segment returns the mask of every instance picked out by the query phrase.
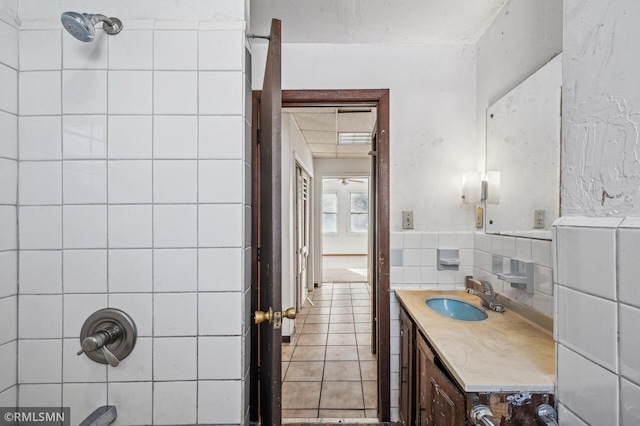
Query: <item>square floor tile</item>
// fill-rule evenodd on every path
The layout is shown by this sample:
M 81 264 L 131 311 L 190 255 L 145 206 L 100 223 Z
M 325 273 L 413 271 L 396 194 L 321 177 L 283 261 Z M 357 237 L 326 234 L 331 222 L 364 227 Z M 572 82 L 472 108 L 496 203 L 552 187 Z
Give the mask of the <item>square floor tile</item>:
M 326 346 L 299 346 L 295 348 L 291 361 L 309 361 L 324 360 Z
M 309 324 L 318 323 L 328 323 L 329 321 L 330 315 L 307 315 L 307 317 L 305 323 L 311 323 Z
M 352 314 L 333 314 L 331 315 L 330 316 L 330 323 L 353 323 L 354 321 L 354 315 Z
M 284 380 L 284 378 L 286 374 L 288 367 L 290 363 L 291 362 L 282 362 L 281 373 L 281 377 L 282 375 L 281 380 L 285 381 Z
M 327 345 L 337 345 L 342 346 L 349 345 L 351 346 L 356 345 L 357 342 L 355 334 L 351 333 L 352 334 L 329 334 L 327 340 Z
M 351 301 L 353 307 L 354 306 L 366 306 L 370 307 L 371 305 L 371 303 L 369 299 L 355 299 Z
M 354 309 L 350 306 L 337 306 L 331 308 L 331 314 L 352 314 Z
M 311 315 L 327 315 L 331 313 L 332 309 L 330 306 L 324 307 L 315 307 L 315 306 L 310 308 L 308 314 Z
M 349 292 L 345 292 L 347 293 L 334 293 L 333 297 L 332 298 L 333 301 L 340 300 L 350 300 L 351 298 L 351 296 Z
M 360 346 L 370 344 L 371 340 L 371 338 L 370 334 L 366 333 L 357 333 L 356 336 L 357 345 Z
M 366 300 L 370 301 L 371 298 L 369 294 L 365 293 L 352 293 L 351 295 L 351 299 L 355 301 L 356 300 Z
M 282 385 L 282 408 L 286 410 L 293 409 L 317 409 L 319 405 L 321 385 L 321 382 L 284 382 Z
M 353 313 L 356 314 L 371 314 L 371 307 L 369 306 L 353 306 L 352 309 Z
M 302 361 L 298 362 L 290 362 L 288 368 L 284 381 L 289 382 L 294 381 L 299 382 L 318 381 L 322 381 L 324 365 L 324 362 L 320 361 Z
M 302 326 L 302 330 L 301 332 L 302 334 L 313 333 L 322 333 L 326 334 L 328 331 L 328 324 L 326 323 L 307 323 Z
M 332 300 L 314 300 L 314 307 L 331 307 L 332 302 L 330 301 Z
M 325 360 L 329 361 L 333 361 L 340 360 L 338 361 L 358 360 L 358 351 L 357 346 L 327 346 Z
M 340 306 L 352 306 L 352 304 L 355 306 L 350 298 L 346 300 L 334 300 L 331 302 L 333 307 Z
M 360 363 L 357 361 L 326 361 L 325 363 L 323 381 L 361 381 L 360 370 Z
M 361 418 L 365 418 L 365 410 L 351 410 L 329 409 L 321 409 L 318 416 L 319 418 L 326 419 L 330 418 L 333 419 L 342 419 L 346 418 L 348 419 Z
M 331 323 L 333 324 L 329 324 L 329 334 L 340 333 L 354 333 L 355 329 L 353 323 Z
M 376 381 L 363 381 L 362 383 L 364 398 L 365 409 L 373 409 L 377 408 L 377 385 Z
M 331 293 L 327 293 L 325 294 L 316 294 L 313 298 L 314 303 L 319 300 L 330 300 L 332 299 L 332 295 Z
M 320 345 L 326 345 L 327 338 L 327 334 L 300 334 L 295 344 L 301 346 Z
M 364 345 L 358 346 L 358 353 L 360 361 L 375 361 L 376 359 L 376 355 L 372 353 L 370 344 L 366 344 L 368 345 Z
M 355 329 L 357 334 L 370 333 L 371 331 L 371 322 L 356 322 L 355 325 Z
M 320 403 L 320 409 L 364 409 L 364 404 L 363 399 L 362 386 L 360 382 L 332 382 L 326 381 L 322 383 L 322 389 Z
M 282 409 L 282 417 L 285 418 L 297 418 L 295 419 L 318 418 L 318 410 L 286 410 Z
M 282 361 L 290 361 L 294 350 L 295 349 L 295 345 L 287 344 L 283 344 L 282 347 Z
M 361 375 L 363 381 L 373 381 L 377 379 L 377 370 L 376 361 L 361 361 L 360 364 Z
M 358 314 L 354 314 L 353 317 L 354 322 L 359 323 L 370 323 L 371 321 L 371 316 L 370 314 L 360 313 Z

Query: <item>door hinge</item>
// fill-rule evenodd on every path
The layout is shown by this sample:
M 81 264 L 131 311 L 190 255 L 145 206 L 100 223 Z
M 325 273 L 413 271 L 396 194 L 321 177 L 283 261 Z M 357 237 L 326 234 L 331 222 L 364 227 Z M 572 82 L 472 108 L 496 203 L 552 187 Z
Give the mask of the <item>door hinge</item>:
M 259 246 L 256 250 L 256 255 L 258 263 L 259 262 L 261 261 L 261 249 Z
M 261 131 L 262 130 L 258 129 L 256 131 L 256 141 L 259 146 L 261 143 Z
M 258 381 L 261 380 L 261 367 L 259 366 L 257 366 L 257 379 Z

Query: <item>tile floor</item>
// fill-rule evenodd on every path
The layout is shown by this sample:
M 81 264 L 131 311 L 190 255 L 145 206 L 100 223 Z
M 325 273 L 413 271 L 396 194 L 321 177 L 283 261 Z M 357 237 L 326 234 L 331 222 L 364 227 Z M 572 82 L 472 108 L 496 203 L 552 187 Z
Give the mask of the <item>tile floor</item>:
M 376 356 L 371 353 L 371 298 L 368 283 L 326 283 L 309 295 L 313 305 L 307 301 L 296 319 L 296 332 L 291 343 L 283 343 L 283 400 L 282 405 L 284 418 L 377 418 Z

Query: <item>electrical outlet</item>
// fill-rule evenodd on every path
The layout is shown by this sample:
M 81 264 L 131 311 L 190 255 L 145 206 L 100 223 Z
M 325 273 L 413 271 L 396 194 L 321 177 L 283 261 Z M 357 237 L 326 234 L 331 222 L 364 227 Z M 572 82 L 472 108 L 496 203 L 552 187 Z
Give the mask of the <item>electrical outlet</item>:
M 483 208 L 481 207 L 477 207 L 476 209 L 476 213 L 475 220 L 476 228 L 482 228 L 483 226 Z
M 402 218 L 403 222 L 402 227 L 404 229 L 414 229 L 414 218 L 413 211 L 403 211 L 402 214 Z
M 545 228 L 545 210 L 534 210 L 534 222 L 533 227 L 534 229 L 538 229 Z

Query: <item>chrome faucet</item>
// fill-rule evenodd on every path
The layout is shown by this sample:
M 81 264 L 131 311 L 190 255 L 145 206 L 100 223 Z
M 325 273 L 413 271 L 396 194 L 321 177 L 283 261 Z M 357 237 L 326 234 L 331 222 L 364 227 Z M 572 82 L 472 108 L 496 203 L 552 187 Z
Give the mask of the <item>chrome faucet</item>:
M 493 311 L 498 312 L 504 312 L 505 310 L 503 305 L 497 301 L 495 292 L 492 285 L 488 281 L 482 280 L 480 282 L 483 288 L 483 292 L 479 292 L 472 288 L 468 288 L 467 291 L 470 294 L 480 297 L 482 305 Z

